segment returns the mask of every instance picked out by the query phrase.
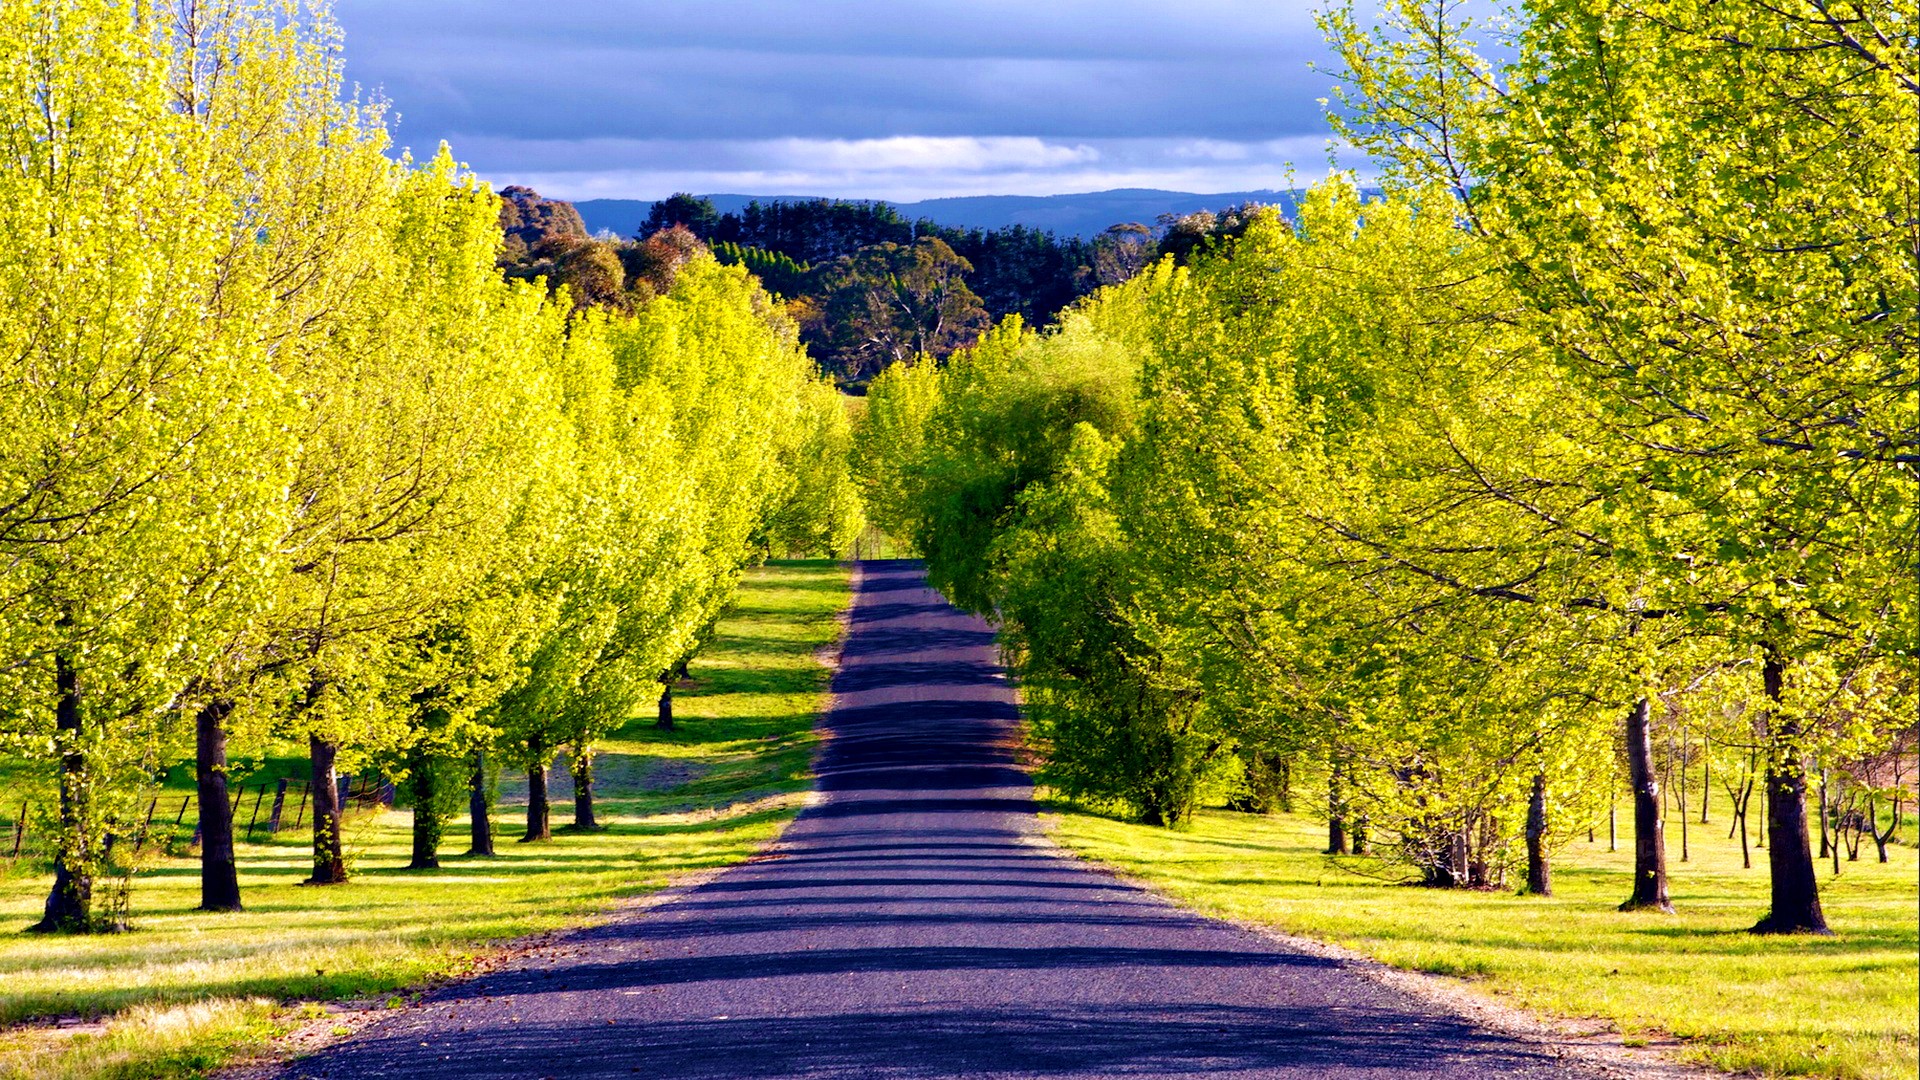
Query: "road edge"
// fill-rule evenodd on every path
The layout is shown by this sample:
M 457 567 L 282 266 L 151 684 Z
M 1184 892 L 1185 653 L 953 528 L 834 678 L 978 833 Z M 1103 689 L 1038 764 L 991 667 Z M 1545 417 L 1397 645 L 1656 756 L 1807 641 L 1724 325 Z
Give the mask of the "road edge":
M 1037 845 L 1141 892 L 1180 912 L 1228 925 L 1294 951 L 1337 962 L 1344 968 L 1471 1024 L 1539 1047 L 1562 1061 L 1615 1080 L 1724 1080 L 1737 1075 L 1674 1059 L 1662 1051 L 1684 1046 L 1684 1040 L 1669 1036 L 1650 1040 L 1646 1047 L 1629 1046 L 1611 1022 L 1597 1019 L 1584 1021 L 1537 1012 L 1493 999 L 1465 980 L 1395 967 L 1360 951 L 1312 938 L 1297 936 L 1265 924 L 1219 916 L 1184 904 L 1154 885 L 1101 860 L 1073 850 L 1057 841 L 1048 811 L 1042 810 L 1033 840 Z

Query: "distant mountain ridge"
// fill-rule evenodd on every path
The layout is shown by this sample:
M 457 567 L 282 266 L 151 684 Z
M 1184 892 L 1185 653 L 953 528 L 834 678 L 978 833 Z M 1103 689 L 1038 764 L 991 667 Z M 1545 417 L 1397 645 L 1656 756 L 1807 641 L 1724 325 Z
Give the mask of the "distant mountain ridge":
M 1134 222 L 1152 226 L 1162 214 L 1184 215 L 1204 210 L 1216 211 L 1250 202 L 1279 205 L 1290 211 L 1297 202 L 1298 192 L 1271 189 L 1207 194 L 1148 189 L 1117 189 L 1097 192 L 1043 196 L 971 196 L 936 198 L 914 202 L 887 202 L 909 220 L 928 219 L 947 227 L 993 229 L 1022 225 L 1068 237 L 1093 237 L 1113 225 Z M 590 231 L 630 236 L 637 231 L 655 202 L 647 200 L 593 199 L 573 203 Z M 753 201 L 763 203 L 808 201 L 822 196 L 713 194 L 707 196 L 721 213 L 737 212 Z M 850 200 L 868 202 L 888 200 Z

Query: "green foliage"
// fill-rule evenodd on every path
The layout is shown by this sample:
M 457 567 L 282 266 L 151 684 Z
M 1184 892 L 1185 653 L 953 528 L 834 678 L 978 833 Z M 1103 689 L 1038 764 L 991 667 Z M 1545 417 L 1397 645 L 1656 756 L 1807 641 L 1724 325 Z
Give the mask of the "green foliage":
M 1766 428 L 1731 441 L 1690 428 L 1647 446 L 1647 403 L 1732 396 L 1747 377 L 1701 369 L 1697 391 L 1674 385 L 1675 364 L 1648 374 L 1667 381 L 1635 405 L 1616 378 L 1579 375 L 1601 346 L 1570 346 L 1565 317 L 1533 291 L 1536 269 L 1496 234 L 1461 226 L 1467 210 L 1438 173 L 1367 204 L 1340 179 L 1309 192 L 1293 222 L 1254 213 L 1230 244 L 1210 243 L 1083 303 L 1046 334 L 1004 327 L 933 375 L 900 368 L 880 382 L 864 469 L 873 518 L 909 530 L 935 582 L 960 604 L 995 617 L 1026 691 L 1045 778 L 1072 796 L 1123 803 L 1145 820 L 1174 822 L 1234 771 L 1229 756 L 1293 760 L 1332 773 L 1326 813 L 1431 884 L 1498 886 L 1519 863 L 1528 796 L 1542 780 L 1548 849 L 1590 821 L 1616 773 L 1616 732 L 1635 699 L 1659 695 L 1666 736 L 1759 748 L 1756 767 L 1776 789 L 1812 755 L 1828 766 L 1878 759 L 1915 691 L 1901 634 L 1883 619 L 1911 602 L 1912 585 L 1883 576 L 1912 559 L 1912 537 L 1896 538 L 1902 463 L 1884 446 L 1850 453 L 1858 466 L 1804 485 L 1793 480 L 1807 452 Z M 1754 527 L 1706 510 L 1752 488 L 1772 500 L 1813 499 L 1808 518 L 1751 548 L 1765 569 L 1729 576 Z M 1901 430 L 1887 409 L 1911 406 L 1911 388 L 1824 382 L 1819 416 L 1854 415 L 1877 431 Z M 1722 455 L 1742 470 L 1690 495 L 1665 485 L 1680 457 L 1693 477 Z M 1818 637 L 1783 636 L 1819 610 L 1834 622 Z M 1874 544 L 1894 555 L 1869 571 L 1863 558 Z
M 788 488 L 765 517 L 765 549 L 782 557 L 843 556 L 866 526 L 863 501 L 851 470 L 855 436 L 846 398 L 828 379 L 814 382 L 802 395 L 803 414 L 788 444 L 781 449 Z
M 92 929 L 92 887 L 111 831 L 127 836 L 155 776 L 194 740 L 196 716 L 214 718 L 198 765 L 215 782 L 228 768 L 220 742 L 242 757 L 279 738 L 311 741 L 320 792 L 332 785 L 329 765 L 418 781 L 421 839 L 430 855 L 459 786 L 451 763 L 496 745 L 541 764 L 565 744 L 581 759 L 707 641 L 747 567 L 768 550 L 836 550 L 860 527 L 846 460 L 848 421 L 782 312 L 745 272 L 719 266 L 684 228 L 626 247 L 585 239 L 570 208 L 515 188 L 496 198 L 441 150 L 430 162 L 391 161 L 380 108 L 342 98 L 342 54 L 326 14 L 273 0 L 217 0 L 174 12 L 89 0 L 39 0 L 0 12 L 0 86 L 17 150 L 0 169 L 8 250 L 0 260 L 8 375 L 0 398 L 17 435 L 0 456 L 0 742 L 42 764 L 59 858 L 43 929 Z M 348 865 L 337 817 L 314 816 L 314 880 L 339 881 Z M 557 292 L 517 279 L 546 274 Z
M 797 262 L 787 254 L 725 241 L 718 241 L 711 245 L 715 257 L 725 264 L 742 266 L 759 279 L 768 290 L 777 296 L 792 297 L 800 295 L 807 286 L 811 266 Z
M 1761 673 L 1747 720 L 1761 743 L 1771 825 L 1791 840 L 1770 852 L 1779 894 L 1764 928 L 1821 929 L 1802 821 L 1809 757 L 1831 761 L 1883 743 L 1910 708 L 1916 604 L 1914 373 L 1889 359 L 1912 354 L 1920 277 L 1902 233 L 1920 191 L 1908 144 L 1917 79 L 1905 13 L 1886 3 L 1855 5 L 1843 19 L 1824 7 L 1757 4 L 1567 5 L 1541 0 L 1527 5 L 1515 61 L 1502 71 L 1476 57 L 1456 3 L 1400 3 L 1378 33 L 1360 33 L 1351 12 L 1335 12 L 1325 23 L 1347 59 L 1352 110 L 1335 121 L 1347 137 L 1382 154 L 1401 180 L 1444 179 L 1459 192 L 1462 216 L 1495 256 L 1514 297 L 1510 319 L 1544 347 L 1555 374 L 1581 406 L 1568 430 L 1589 448 L 1590 461 L 1553 482 L 1583 494 L 1576 517 L 1539 515 L 1554 547 L 1600 563 L 1589 603 L 1650 613 L 1701 643 L 1706 658 Z M 1527 500 L 1506 488 L 1498 497 L 1524 510 Z
M 924 451 L 925 428 L 938 400 L 942 380 L 939 368 L 929 361 L 891 364 L 868 384 L 861 413 L 852 433 L 851 461 L 869 519 L 886 535 L 898 539 L 910 536 L 913 526 L 910 515 L 916 499 L 911 470 Z
M 907 245 L 885 243 L 867 247 L 822 266 L 816 275 L 822 322 L 813 336 L 837 362 L 838 369 L 850 379 L 861 380 L 890 365 L 924 355 L 942 358 L 973 341 L 988 324 L 988 314 L 964 279 L 973 267 L 943 241 L 933 237 Z

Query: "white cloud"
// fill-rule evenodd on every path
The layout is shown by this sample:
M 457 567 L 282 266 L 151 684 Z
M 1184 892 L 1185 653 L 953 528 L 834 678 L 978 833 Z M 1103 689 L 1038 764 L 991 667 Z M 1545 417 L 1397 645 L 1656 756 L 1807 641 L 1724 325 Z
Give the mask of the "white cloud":
M 1319 176 L 1328 162 L 1321 100 L 1333 80 L 1309 65 L 1329 58 L 1311 15 L 1316 0 L 817 0 L 605 0 L 591 4 L 531 6 L 516 0 L 338 0 L 350 77 L 387 94 L 400 115 L 396 141 L 428 153 L 443 139 L 490 181 L 529 183 L 559 196 L 652 198 L 678 190 L 865 196 L 902 200 L 949 194 L 1042 194 L 1137 185 L 1215 193 L 1286 186 L 1290 173 Z
M 1036 139 L 894 138 L 867 140 L 604 140 L 528 146 L 486 145 L 487 154 L 527 163 L 522 168 L 479 169 L 494 184 L 522 183 L 559 198 L 659 198 L 676 191 L 776 195 L 819 195 L 912 201 L 950 195 L 1036 195 L 1128 188 L 1155 188 L 1206 193 L 1283 188 L 1317 179 L 1328 171 L 1329 141 L 1316 135 L 1242 143 L 1212 141 L 1198 147 L 1190 140 L 1095 140 L 1059 143 Z M 1364 164 L 1350 150 L 1334 147 L 1339 166 L 1356 169 Z
M 886 138 L 851 140 L 784 139 L 761 143 L 767 157 L 787 162 L 791 167 L 832 172 L 942 172 L 975 173 L 1023 169 L 1046 169 L 1092 164 L 1100 159 L 1099 151 L 1085 144 L 1067 145 L 1030 137 L 947 137 L 895 136 Z

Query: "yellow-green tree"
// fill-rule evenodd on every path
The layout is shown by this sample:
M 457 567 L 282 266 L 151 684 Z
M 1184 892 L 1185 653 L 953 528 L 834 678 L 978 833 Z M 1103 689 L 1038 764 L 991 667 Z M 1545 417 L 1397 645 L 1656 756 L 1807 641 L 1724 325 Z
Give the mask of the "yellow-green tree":
M 41 929 L 88 929 L 92 876 L 113 820 L 123 821 L 175 730 L 183 695 L 217 667 L 223 648 L 250 624 L 269 591 L 274 542 L 284 524 L 296 401 L 275 360 L 293 346 L 311 237 L 293 238 L 300 161 L 268 162 L 248 142 L 275 137 L 233 122 L 294 119 L 271 101 L 239 101 L 209 62 L 185 49 L 178 14 L 103 2 L 46 2 L 8 5 L 0 15 L 0 100 L 10 153 L 0 169 L 1 285 L 7 304 L 0 326 L 9 368 L 4 412 L 15 434 L 0 457 L 0 541 L 10 548 L 3 579 L 11 742 L 31 756 L 59 764 L 56 878 Z M 242 9 L 233 52 L 295 84 L 304 77 L 252 8 Z M 262 99 L 300 91 L 273 84 L 254 88 Z
M 862 496 L 866 517 L 887 536 L 903 542 L 914 533 L 910 509 L 916 504 L 911 469 L 923 452 L 926 424 L 937 402 L 941 380 L 939 367 L 929 359 L 891 364 L 868 384 L 864 407 L 854 428 L 851 449 L 851 467 Z
M 1912 223 L 1920 189 L 1909 136 L 1918 83 L 1906 16 L 1890 4 L 1693 3 L 1570 5 L 1543 1 L 1524 5 L 1517 60 L 1501 73 L 1473 57 L 1453 4 L 1403 4 L 1386 34 L 1362 35 L 1347 15 L 1329 23 L 1348 60 L 1356 112 L 1342 122 L 1348 137 L 1383 154 L 1406 176 L 1450 175 L 1464 191 L 1470 221 L 1496 247 L 1535 334 L 1552 348 L 1564 376 L 1590 404 L 1584 420 L 1599 463 L 1586 475 L 1601 515 L 1588 537 L 1567 539 L 1614 565 L 1613 581 L 1642 605 L 1723 640 L 1727 659 L 1762 671 L 1772 908 L 1755 930 L 1824 932 L 1806 831 L 1806 758 L 1821 744 L 1843 736 L 1833 705 L 1888 664 L 1910 665 L 1914 616 L 1915 381 L 1891 359 L 1913 353 L 1916 286 Z

